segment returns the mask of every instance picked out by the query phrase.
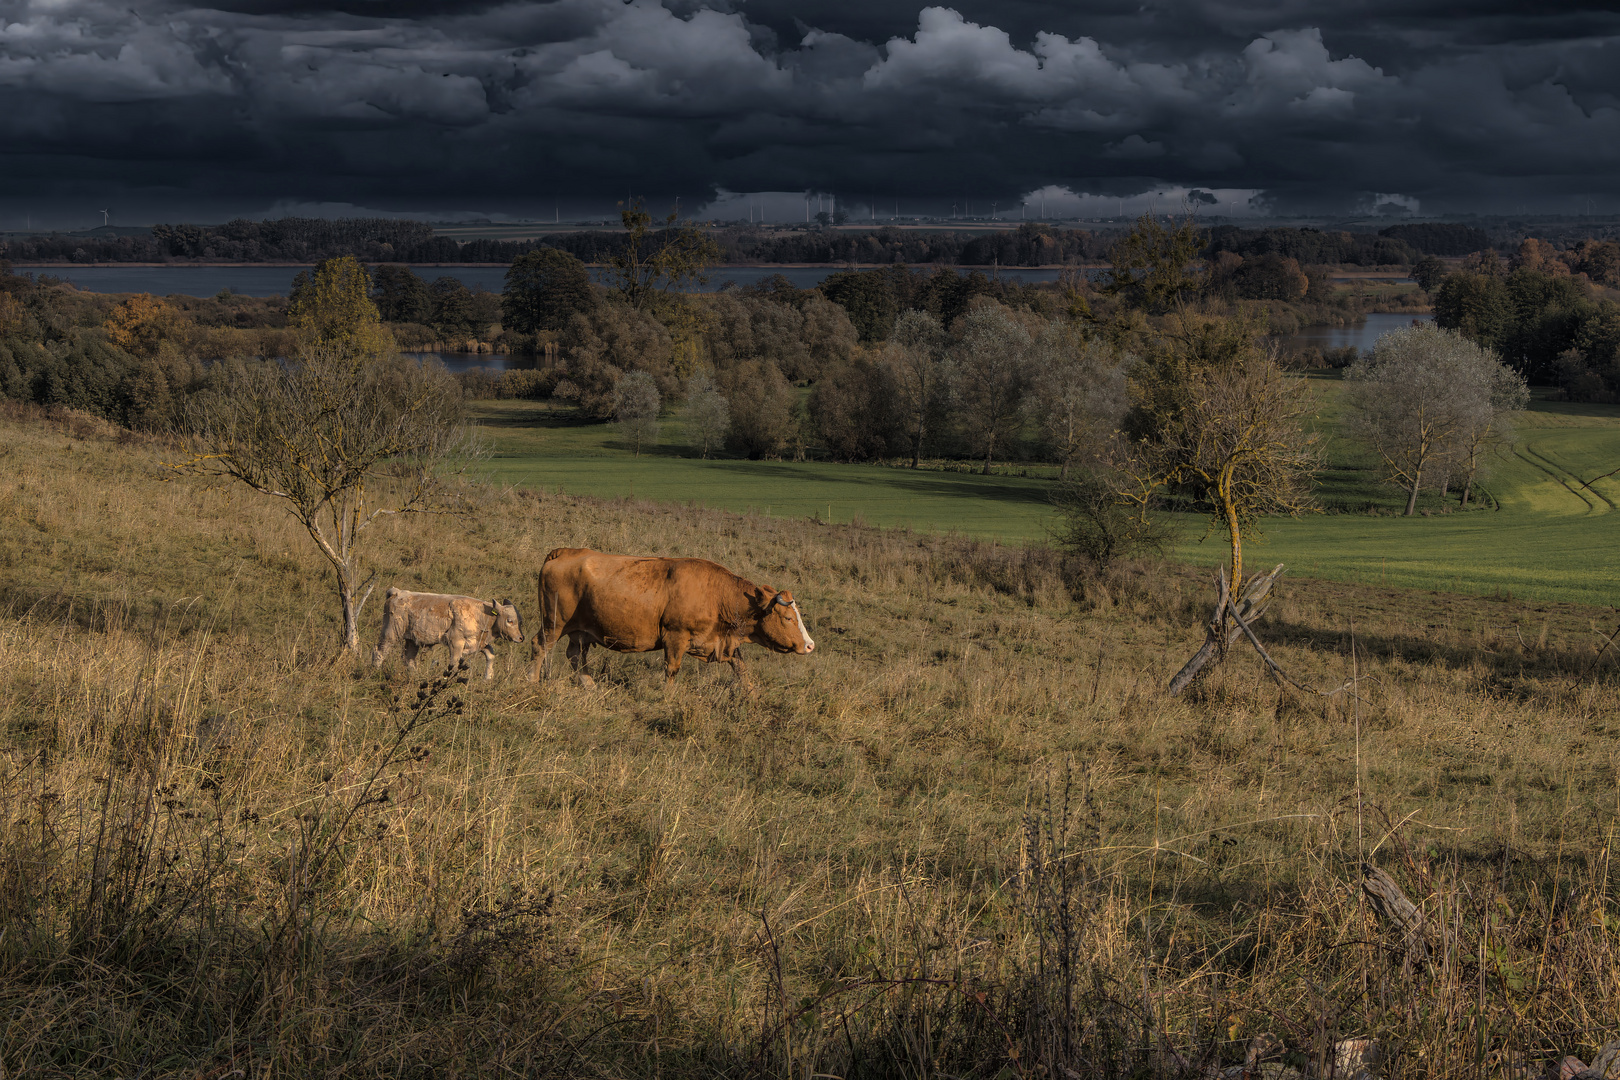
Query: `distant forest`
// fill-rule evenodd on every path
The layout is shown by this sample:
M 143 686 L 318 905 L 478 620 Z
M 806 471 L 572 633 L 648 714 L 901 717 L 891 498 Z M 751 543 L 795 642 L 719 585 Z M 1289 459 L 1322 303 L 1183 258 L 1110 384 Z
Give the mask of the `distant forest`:
M 13 262 L 311 262 L 348 255 L 370 263 L 507 263 L 539 246 L 563 249 L 588 263 L 601 263 L 624 248 L 624 234 L 608 231 L 579 231 L 520 241 L 477 239 L 463 241 L 437 234 L 428 223 L 406 220 L 286 218 L 262 221 L 235 220 L 219 225 L 155 225 L 148 234 L 110 236 L 55 234 L 0 241 L 0 257 Z M 1030 224 L 999 232 L 927 232 L 886 227 L 862 232 L 817 229 L 785 231 L 731 226 L 714 231 L 723 264 L 777 263 L 910 265 L 1031 266 L 1107 261 L 1118 233 Z M 1325 231 L 1309 228 L 1248 229 L 1224 224 L 1204 231 L 1207 256 L 1228 252 L 1244 257 L 1275 255 L 1307 264 L 1408 265 L 1425 256 L 1455 257 L 1491 248 L 1491 237 L 1476 227 L 1454 224 L 1397 224 L 1375 232 Z

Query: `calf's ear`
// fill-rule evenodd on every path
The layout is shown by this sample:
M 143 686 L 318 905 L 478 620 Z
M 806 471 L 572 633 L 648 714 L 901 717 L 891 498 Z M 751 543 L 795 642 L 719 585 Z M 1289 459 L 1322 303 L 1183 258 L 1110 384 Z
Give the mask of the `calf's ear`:
M 499 610 L 495 604 L 491 602 L 485 602 L 484 607 L 484 614 L 496 617 L 499 617 Z

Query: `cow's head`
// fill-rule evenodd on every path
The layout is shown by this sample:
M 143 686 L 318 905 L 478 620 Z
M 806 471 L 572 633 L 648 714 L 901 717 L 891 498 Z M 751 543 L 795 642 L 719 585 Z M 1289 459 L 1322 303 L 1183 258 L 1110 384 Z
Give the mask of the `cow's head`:
M 494 619 L 492 630 L 494 636 L 520 643 L 524 640 L 521 625 L 521 618 L 515 606 L 508 600 L 503 599 L 486 604 L 485 613 Z
M 815 644 L 806 627 L 796 602 L 790 593 L 758 589 L 753 597 L 757 609 L 762 608 L 752 640 L 776 651 L 808 654 L 814 650 Z

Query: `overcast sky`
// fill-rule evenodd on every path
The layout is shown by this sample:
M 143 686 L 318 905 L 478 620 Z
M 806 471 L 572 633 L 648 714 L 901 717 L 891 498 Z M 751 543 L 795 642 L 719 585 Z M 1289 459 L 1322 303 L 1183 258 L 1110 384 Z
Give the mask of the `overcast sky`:
M 207 7 L 125 0 L 0 0 L 0 228 L 99 224 L 102 208 L 123 225 L 305 212 L 531 217 L 606 215 L 628 194 L 732 216 L 803 217 L 806 191 L 839 198 L 858 216 L 927 213 L 1109 212 L 1195 198 L 1207 213 L 1526 212 L 1620 212 L 1620 17 L 1613 2 L 1443 3 L 1438 0 L 981 0 L 931 8 L 896 0 L 562 0 L 495 4 L 360 0 L 336 4 L 243 0 Z

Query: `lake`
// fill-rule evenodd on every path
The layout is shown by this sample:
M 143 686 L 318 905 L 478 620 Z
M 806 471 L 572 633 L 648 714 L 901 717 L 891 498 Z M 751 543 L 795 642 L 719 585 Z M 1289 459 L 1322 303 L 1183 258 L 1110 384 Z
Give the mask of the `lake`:
M 1378 339 L 1389 332 L 1411 325 L 1413 321 L 1432 322 L 1434 316 L 1424 313 L 1370 313 L 1362 323 L 1348 326 L 1309 326 L 1283 340 L 1287 346 L 1295 350 L 1313 346 L 1322 349 L 1353 346 L 1362 352 L 1370 352 Z
M 293 276 L 309 266 L 167 266 L 157 267 L 102 265 L 61 267 L 17 266 L 15 270 L 56 276 L 88 291 L 104 293 L 150 293 L 158 296 L 176 294 L 208 298 L 228 289 L 244 296 L 262 297 L 288 294 Z M 799 288 L 812 288 L 827 277 L 847 268 L 840 265 L 809 267 L 720 266 L 713 269 L 710 282 L 701 291 L 717 291 L 729 284 L 745 287 L 780 273 Z M 415 273 L 429 281 L 444 275 L 456 278 L 469 288 L 499 292 L 503 288 L 506 266 L 414 266 Z M 1000 278 L 1034 283 L 1056 281 L 1061 271 L 1053 269 L 1000 268 Z

